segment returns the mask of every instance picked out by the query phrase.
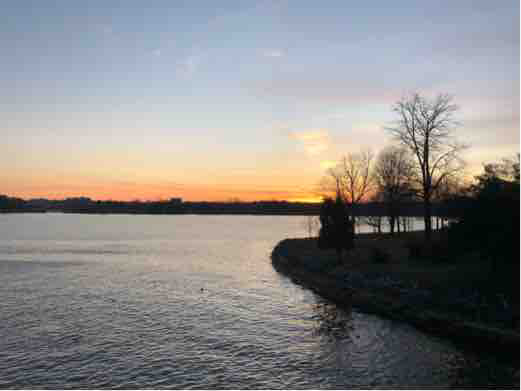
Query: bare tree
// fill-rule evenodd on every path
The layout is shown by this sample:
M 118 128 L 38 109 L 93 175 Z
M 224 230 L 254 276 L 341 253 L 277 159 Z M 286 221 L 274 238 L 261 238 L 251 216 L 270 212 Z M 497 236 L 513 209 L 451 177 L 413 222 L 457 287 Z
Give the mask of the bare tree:
M 399 219 L 402 203 L 410 199 L 413 193 L 413 182 L 415 178 L 415 174 L 414 163 L 407 149 L 401 147 L 391 146 L 382 150 L 379 154 L 374 167 L 374 175 L 380 197 L 386 208 L 386 213 L 388 217 L 390 230 L 391 234 L 394 234 L 395 223 L 398 222 L 398 231 L 400 231 L 400 223 Z
M 373 232 L 380 234 L 382 233 L 383 217 L 384 216 L 378 215 L 371 215 L 369 216 L 365 216 L 363 219 L 363 223 L 364 223 L 369 226 L 373 229 Z M 380 203 L 384 200 L 380 191 L 378 191 L 372 195 L 369 200 L 370 202 L 375 203 Z
M 401 221 L 402 231 L 403 232 L 412 231 L 412 217 L 408 216 L 401 216 L 397 218 L 398 226 Z
M 441 181 L 438 187 L 434 189 L 432 199 L 437 203 L 436 214 L 435 212 L 436 230 L 444 227 L 448 216 L 448 207 L 450 200 L 464 193 L 465 185 L 459 180 L 462 178 L 451 176 L 453 177 L 447 177 Z
M 350 153 L 346 155 L 336 167 L 332 168 L 327 171 L 327 176 L 322 182 L 322 188 L 330 194 L 339 194 L 349 209 L 354 219 L 355 211 L 360 203 L 370 194 L 373 186 L 373 179 L 371 169 L 372 165 L 373 155 L 369 149 L 358 153 Z
M 419 193 L 423 201 L 424 209 L 425 236 L 428 241 L 431 237 L 432 225 L 431 219 L 432 211 L 431 199 L 434 191 L 442 182 L 445 178 L 456 175 L 463 167 L 463 163 L 460 157 L 460 153 L 465 146 L 455 141 L 452 134 L 457 124 L 453 116 L 459 107 L 452 103 L 452 98 L 447 95 L 439 95 L 431 100 L 423 97 L 416 93 L 397 102 L 393 108 L 398 117 L 394 125 L 386 128 L 404 146 L 415 156 L 420 180 Z
M 309 238 L 312 238 L 317 235 L 320 225 L 319 217 L 317 216 L 311 215 L 307 215 L 306 217 L 305 215 L 304 228 L 306 229 Z
M 372 228 L 374 233 L 376 233 L 381 234 L 382 230 L 382 220 L 383 220 L 382 216 L 376 215 L 372 215 L 374 216 L 365 216 L 362 221 L 364 223 Z

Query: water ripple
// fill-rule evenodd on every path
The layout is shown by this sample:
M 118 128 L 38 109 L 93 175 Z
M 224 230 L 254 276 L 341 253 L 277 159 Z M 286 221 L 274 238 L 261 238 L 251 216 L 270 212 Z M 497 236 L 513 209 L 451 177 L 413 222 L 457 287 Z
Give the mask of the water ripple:
M 104 238 L 97 237 L 96 218 L 49 215 L 32 219 L 28 216 L 8 220 L 24 226 L 14 230 L 27 236 L 5 236 L 0 244 L 0 388 L 201 388 L 212 389 L 389 388 L 446 388 L 454 385 L 465 388 L 486 384 L 513 384 L 516 370 L 497 362 L 494 358 L 463 352 L 446 341 L 423 334 L 406 325 L 363 314 L 345 312 L 276 273 L 268 257 L 272 247 L 280 238 L 298 235 L 301 221 L 294 217 L 201 216 L 141 217 L 104 216 Z M 44 228 L 48 238 L 30 239 L 39 236 Z M 138 230 L 149 232 L 141 240 Z M 10 230 L 0 226 L 0 230 L 8 235 Z

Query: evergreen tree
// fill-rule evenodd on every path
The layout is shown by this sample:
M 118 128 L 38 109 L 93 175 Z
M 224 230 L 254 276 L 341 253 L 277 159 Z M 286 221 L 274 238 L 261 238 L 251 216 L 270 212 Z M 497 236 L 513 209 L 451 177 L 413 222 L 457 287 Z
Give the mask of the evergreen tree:
M 341 263 L 342 259 L 342 252 L 354 248 L 354 223 L 352 218 L 349 214 L 346 205 L 338 193 L 334 201 L 330 198 L 325 198 L 321 206 L 320 215 L 320 220 L 321 226 L 319 234 L 318 245 L 320 249 L 327 249 L 334 248 L 338 256 L 338 262 Z

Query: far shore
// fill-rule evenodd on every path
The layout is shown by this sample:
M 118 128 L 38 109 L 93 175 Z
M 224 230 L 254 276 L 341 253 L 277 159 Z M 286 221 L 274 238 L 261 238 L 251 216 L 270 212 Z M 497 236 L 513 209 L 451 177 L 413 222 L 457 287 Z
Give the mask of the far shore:
M 343 307 L 356 309 L 361 312 L 372 313 L 388 318 L 407 322 L 424 331 L 450 338 L 457 343 L 462 343 L 471 348 L 492 350 L 519 361 L 519 303 L 510 303 L 503 297 L 485 289 L 490 275 L 489 262 L 472 253 L 455 258 L 438 255 L 426 257 L 409 256 L 411 244 L 421 240 L 424 232 L 408 232 L 394 235 L 386 234 L 358 234 L 355 238 L 355 249 L 344 255 L 342 263 L 338 264 L 336 252 L 329 250 L 318 250 L 316 238 L 298 239 L 285 239 L 278 243 L 272 253 L 272 262 L 276 270 L 290 277 L 296 282 Z M 434 239 L 439 238 L 440 232 L 436 232 Z

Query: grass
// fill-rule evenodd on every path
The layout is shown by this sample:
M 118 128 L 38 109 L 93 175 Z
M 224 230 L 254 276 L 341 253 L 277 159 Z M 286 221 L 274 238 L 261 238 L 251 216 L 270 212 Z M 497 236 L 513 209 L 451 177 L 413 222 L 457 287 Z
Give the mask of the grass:
M 490 277 L 490 262 L 482 258 L 476 253 L 469 253 L 462 255 L 452 255 L 442 250 L 423 257 L 411 257 L 408 246 L 412 243 L 423 243 L 423 232 L 408 232 L 393 235 L 387 234 L 358 234 L 355 238 L 355 248 L 348 253 L 343 254 L 343 264 L 337 265 L 337 256 L 334 250 L 319 250 L 316 238 L 304 239 L 296 239 L 288 243 L 291 252 L 305 259 L 309 259 L 326 266 L 328 273 L 341 275 L 354 271 L 370 274 L 376 273 L 383 274 L 413 283 L 418 286 L 428 289 L 450 287 L 475 287 L 485 285 Z M 435 232 L 432 239 L 433 243 L 440 243 L 442 239 L 440 232 Z M 375 253 L 385 254 L 385 262 L 375 262 Z
M 423 232 L 411 232 L 395 234 L 358 234 L 355 238 L 355 248 L 344 255 L 340 265 L 335 250 L 322 250 L 317 248 L 317 238 L 301 239 L 291 239 L 281 242 L 285 253 L 297 258 L 305 265 L 306 269 L 340 279 L 347 279 L 347 283 L 360 295 L 370 295 L 409 305 L 420 310 L 431 310 L 466 321 L 477 321 L 495 326 L 519 329 L 519 299 L 507 294 L 507 308 L 501 292 L 509 292 L 503 288 L 514 279 L 507 273 L 501 275 L 497 272 L 493 273 L 491 263 L 477 252 L 455 253 L 450 247 L 443 232 L 434 231 L 430 246 L 425 245 Z M 420 251 L 410 251 L 413 246 L 419 246 Z

